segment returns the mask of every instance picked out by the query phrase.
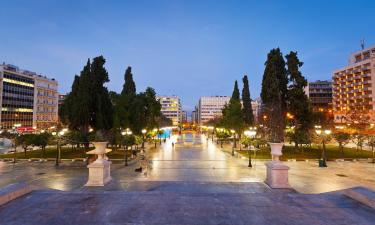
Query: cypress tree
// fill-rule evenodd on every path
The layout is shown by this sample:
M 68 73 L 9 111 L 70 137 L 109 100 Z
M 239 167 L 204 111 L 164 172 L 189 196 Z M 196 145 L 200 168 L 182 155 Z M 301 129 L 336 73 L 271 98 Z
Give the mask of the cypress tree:
M 71 117 L 77 117 L 73 121 L 74 125 L 84 134 L 85 137 L 88 132 L 89 127 L 92 122 L 91 99 L 90 81 L 91 79 L 91 67 L 90 60 L 89 58 L 86 64 L 80 74 L 77 90 L 75 97 L 72 104 L 73 109 Z
M 137 109 L 135 105 L 136 91 L 136 87 L 135 83 L 133 79 L 133 75 L 131 71 L 131 67 L 129 66 L 125 71 L 123 88 L 116 108 L 116 113 L 119 117 L 118 119 L 122 128 L 129 128 L 133 130 L 138 129 L 135 127 L 139 126 L 134 122 L 140 118 L 136 118 Z
M 253 125 L 254 123 L 254 119 L 252 107 L 249 87 L 248 78 L 246 74 L 243 78 L 243 88 L 242 92 L 243 110 L 243 117 L 244 125 L 249 126 Z
M 237 134 L 241 134 L 242 133 L 243 125 L 242 108 L 240 99 L 240 95 L 237 81 L 235 81 L 234 89 L 230 100 L 228 105 L 225 106 L 223 110 L 223 124 L 224 124 L 226 128 L 235 130 Z
M 112 119 L 113 114 L 113 110 L 111 100 L 109 96 L 109 93 L 106 87 L 104 87 L 104 84 L 109 81 L 108 73 L 104 67 L 105 61 L 104 56 L 100 56 L 93 59 L 91 66 L 91 85 L 90 89 L 91 95 L 91 103 L 92 121 L 91 125 L 94 129 L 101 130 L 101 129 L 108 130 L 112 127 L 113 117 Z
M 289 80 L 291 84 L 290 84 L 288 92 L 288 108 L 292 115 L 293 114 L 296 121 L 296 131 L 306 132 L 312 125 L 312 113 L 310 104 L 307 96 L 304 91 L 304 89 L 307 85 L 307 81 L 299 70 L 303 63 L 299 61 L 298 57 L 296 52 L 291 51 L 286 57 L 287 61 L 287 72 L 289 76 Z
M 265 122 L 270 131 L 270 137 L 271 141 L 276 142 L 282 142 L 284 139 L 285 117 L 286 108 L 287 88 L 288 81 L 285 66 L 285 62 L 279 48 L 275 49 L 272 49 L 268 54 L 263 77 L 262 84 L 261 96 L 263 105 L 263 110 L 266 114 L 269 119 Z
M 238 84 L 235 80 L 232 96 L 229 101 L 229 104 L 225 106 L 222 112 L 223 112 L 223 123 L 226 128 L 235 130 L 238 135 L 239 135 L 239 139 L 241 139 L 241 134 L 244 126 L 242 114 L 242 109 L 240 97 L 240 92 L 238 88 Z M 232 147 L 236 147 L 236 141 L 233 142 L 234 146 Z
M 130 96 L 131 95 L 135 96 L 136 94 L 136 87 L 135 83 L 133 79 L 133 75 L 131 71 L 131 67 L 129 66 L 126 70 L 124 77 L 125 82 L 123 86 L 122 95 L 126 95 Z

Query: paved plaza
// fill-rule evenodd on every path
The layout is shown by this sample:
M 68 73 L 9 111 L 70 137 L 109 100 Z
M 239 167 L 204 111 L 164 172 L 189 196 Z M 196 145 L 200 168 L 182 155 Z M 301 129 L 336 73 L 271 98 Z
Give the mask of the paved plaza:
M 195 137 L 187 135 L 184 140 L 174 137 L 155 150 L 151 145 L 148 150 L 148 157 L 151 161 L 151 168 L 144 174 L 133 172 L 138 165 L 137 161 L 132 162 L 129 167 L 124 167 L 123 163 L 113 162 L 111 169 L 113 181 L 102 189 L 109 190 L 126 190 L 143 182 L 167 181 L 206 182 L 264 182 L 266 173 L 264 161 L 255 160 L 252 168 L 247 167 L 247 159 L 232 157 L 228 151 L 223 151 L 210 141 L 207 142 L 205 138 L 200 136 Z M 375 173 L 375 164 L 363 162 L 328 162 L 328 168 L 319 168 L 314 160 L 309 162 L 284 162 L 290 167 L 289 176 L 291 186 L 299 193 L 320 193 L 344 189 L 359 186 L 364 186 L 375 190 L 375 176 L 368 176 Z M 48 188 L 67 191 L 72 190 L 81 190 L 86 182 L 88 173 L 85 162 L 68 162 L 64 161 L 61 166 L 56 168 L 53 162 L 19 162 L 14 165 L 12 163 L 0 162 L 0 187 L 17 182 L 26 182 L 42 188 Z M 172 141 L 178 142 L 172 149 Z
M 358 202 L 343 195 L 340 190 L 358 186 L 364 186 L 375 190 L 375 178 L 369 174 L 375 174 L 375 166 L 369 163 L 359 162 L 329 162 L 328 168 L 319 168 L 316 162 L 286 162 L 290 169 L 290 183 L 293 189 L 271 189 L 263 183 L 265 176 L 264 161 L 255 161 L 253 168 L 247 167 L 247 160 L 231 156 L 228 151 L 222 150 L 202 136 L 186 135 L 180 137 L 173 137 L 156 150 L 151 147 L 147 150 L 147 157 L 151 160 L 150 167 L 146 173 L 138 173 L 133 171 L 139 165 L 137 161 L 131 162 L 129 168 L 120 163 L 113 163 L 111 170 L 113 181 L 104 187 L 83 187 L 87 180 L 87 168 L 83 162 L 64 162 L 57 169 L 52 162 L 20 162 L 16 164 L 1 162 L 0 167 L 0 187 L 13 183 L 26 182 L 36 186 L 40 189 L 0 207 L 1 224 L 165 224 L 322 224 L 374 224 L 375 218 L 374 210 Z M 174 148 L 171 142 L 175 142 Z

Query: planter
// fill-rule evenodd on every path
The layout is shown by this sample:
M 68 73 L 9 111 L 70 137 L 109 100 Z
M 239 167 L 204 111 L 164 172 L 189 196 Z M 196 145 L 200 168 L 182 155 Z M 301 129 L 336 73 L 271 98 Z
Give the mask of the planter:
M 106 147 L 108 142 L 92 142 L 92 144 L 93 144 L 95 148 L 95 152 L 97 155 L 101 155 L 106 153 Z
M 282 151 L 283 143 L 269 143 L 269 144 L 271 148 L 271 153 L 273 162 L 274 161 L 279 161 L 279 157 L 282 155 Z

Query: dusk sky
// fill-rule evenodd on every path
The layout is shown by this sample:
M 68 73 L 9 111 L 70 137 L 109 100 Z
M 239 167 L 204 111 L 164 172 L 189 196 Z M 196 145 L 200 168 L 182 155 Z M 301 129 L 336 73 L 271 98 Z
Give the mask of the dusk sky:
M 302 70 L 308 80 L 330 79 L 333 70 L 346 65 L 350 53 L 360 49 L 360 40 L 364 38 L 367 46 L 375 44 L 375 19 L 374 15 L 375 1 L 230 1 L 206 0 L 190 1 L 167 0 L 143 1 L 22 1 L 1 1 L 0 18 L 2 22 L 0 40 L 0 61 L 16 65 L 22 68 L 56 78 L 59 82 L 59 92 L 64 93 L 69 91 L 75 74 L 79 74 L 87 59 L 102 55 L 107 59 L 106 65 L 111 81 L 107 85 L 110 90 L 121 91 L 124 73 L 127 66 L 131 65 L 138 91 L 143 91 L 148 86 L 154 87 L 159 95 L 180 95 L 184 109 L 191 110 L 197 103 L 200 96 L 221 95 L 231 95 L 234 80 L 239 80 L 242 89 L 241 77 L 245 74 L 249 75 L 251 96 L 255 98 L 259 96 L 266 55 L 271 48 L 280 47 L 285 55 L 291 50 L 298 51 L 299 59 L 305 63 Z

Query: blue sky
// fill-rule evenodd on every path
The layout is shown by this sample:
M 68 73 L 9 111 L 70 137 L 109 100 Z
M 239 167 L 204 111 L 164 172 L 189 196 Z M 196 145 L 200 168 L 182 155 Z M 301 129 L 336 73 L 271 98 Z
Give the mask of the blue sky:
M 158 94 L 165 95 L 175 94 L 181 97 L 184 108 L 191 110 L 198 101 L 199 96 L 216 95 L 231 95 L 234 80 L 241 80 L 244 73 L 249 76 L 252 97 L 259 96 L 266 55 L 271 48 L 280 47 L 285 55 L 292 50 L 298 52 L 301 61 L 305 62 L 302 71 L 309 80 L 330 79 L 332 71 L 346 64 L 350 53 L 360 49 L 360 40 L 364 38 L 367 46 L 375 43 L 375 1 L 335 1 L 249 1 L 200 0 L 194 1 L 165 0 L 109 1 L 64 1 L 50 0 L 20 1 L 1 1 L 0 16 L 1 25 L 0 46 L 0 62 L 4 61 L 26 69 L 54 77 L 59 81 L 61 93 L 69 92 L 74 75 L 79 73 L 88 58 L 103 55 L 107 60 L 106 67 L 112 80 L 107 85 L 110 90 L 121 91 L 124 71 L 129 64 L 132 68 L 138 91 L 142 91 L 148 86 L 154 87 Z

